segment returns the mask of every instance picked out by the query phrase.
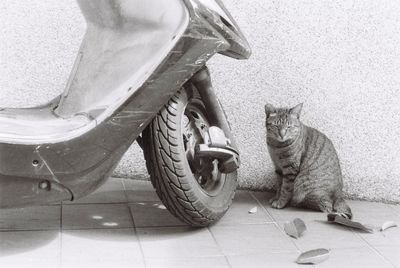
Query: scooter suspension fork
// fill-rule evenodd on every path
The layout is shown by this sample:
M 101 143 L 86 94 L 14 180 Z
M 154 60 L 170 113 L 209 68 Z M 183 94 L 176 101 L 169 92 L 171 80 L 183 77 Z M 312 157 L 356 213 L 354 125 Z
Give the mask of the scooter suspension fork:
M 209 69 L 205 66 L 192 77 L 191 81 L 197 89 L 204 104 L 206 109 L 209 122 L 211 125 L 206 135 L 204 144 L 198 144 L 196 147 L 195 157 L 212 160 L 213 159 L 217 159 L 219 163 L 219 170 L 224 173 L 229 173 L 233 172 L 239 168 L 240 162 L 239 154 L 234 137 L 232 135 L 230 126 L 227 120 L 226 115 L 213 89 Z

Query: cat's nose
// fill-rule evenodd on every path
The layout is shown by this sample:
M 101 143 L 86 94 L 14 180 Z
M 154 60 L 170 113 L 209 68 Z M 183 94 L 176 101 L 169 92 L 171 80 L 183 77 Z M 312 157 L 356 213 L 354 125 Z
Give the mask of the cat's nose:
M 279 132 L 281 138 L 285 138 L 284 137 L 286 133 L 286 130 L 284 129 L 280 129 Z

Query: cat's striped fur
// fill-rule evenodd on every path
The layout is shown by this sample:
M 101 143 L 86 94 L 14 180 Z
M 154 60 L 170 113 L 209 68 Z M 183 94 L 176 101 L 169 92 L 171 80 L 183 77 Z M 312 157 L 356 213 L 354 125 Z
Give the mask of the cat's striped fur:
M 342 175 L 338 157 L 335 149 L 331 141 L 322 133 L 315 129 L 302 124 L 300 117 L 302 103 L 291 109 L 281 108 L 276 108 L 269 104 L 265 106 L 266 117 L 267 141 L 269 153 L 278 173 L 278 185 L 276 197 L 271 200 L 273 208 L 282 208 L 288 205 L 303 207 L 330 213 L 331 212 L 343 213 L 351 218 L 352 214 L 350 209 L 343 199 L 342 186 Z

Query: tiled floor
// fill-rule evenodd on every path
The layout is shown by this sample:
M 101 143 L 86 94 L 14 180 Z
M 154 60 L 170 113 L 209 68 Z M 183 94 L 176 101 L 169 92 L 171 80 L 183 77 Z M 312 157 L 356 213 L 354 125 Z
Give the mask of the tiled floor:
M 170 215 L 160 201 L 149 183 L 112 178 L 103 187 L 93 194 L 75 203 L 66 202 L 62 205 L 45 206 L 22 209 L 0 210 L 0 267 L 117 267 L 288 267 L 300 267 L 294 262 L 301 252 L 320 247 L 330 249 L 330 258 L 316 267 L 400 267 L 400 227 L 372 234 L 359 232 L 327 223 L 326 216 L 322 213 L 290 208 L 279 210 L 272 209 L 268 203 L 271 194 L 239 191 L 231 208 L 222 220 L 209 228 L 197 229 L 190 228 Z M 350 201 L 356 220 L 379 228 L 382 223 L 389 220 L 400 223 L 400 206 L 358 201 Z M 283 231 L 283 223 L 297 217 L 303 219 L 308 229 L 305 235 L 297 240 L 289 237 Z M 253 214 L 247 212 L 257 206 L 257 213 Z

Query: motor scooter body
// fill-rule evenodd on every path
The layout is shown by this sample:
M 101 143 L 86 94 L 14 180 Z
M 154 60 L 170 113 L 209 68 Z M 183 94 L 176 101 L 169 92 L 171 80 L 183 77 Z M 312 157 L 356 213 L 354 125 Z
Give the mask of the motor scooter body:
M 77 199 L 94 191 L 109 177 L 123 155 L 169 99 L 203 67 L 209 58 L 218 53 L 244 60 L 250 56 L 249 45 L 236 24 L 219 0 L 77 0 L 87 23 L 87 30 L 65 90 L 62 95 L 42 106 L 24 109 L 0 109 L 0 208 L 5 208 L 44 204 Z

